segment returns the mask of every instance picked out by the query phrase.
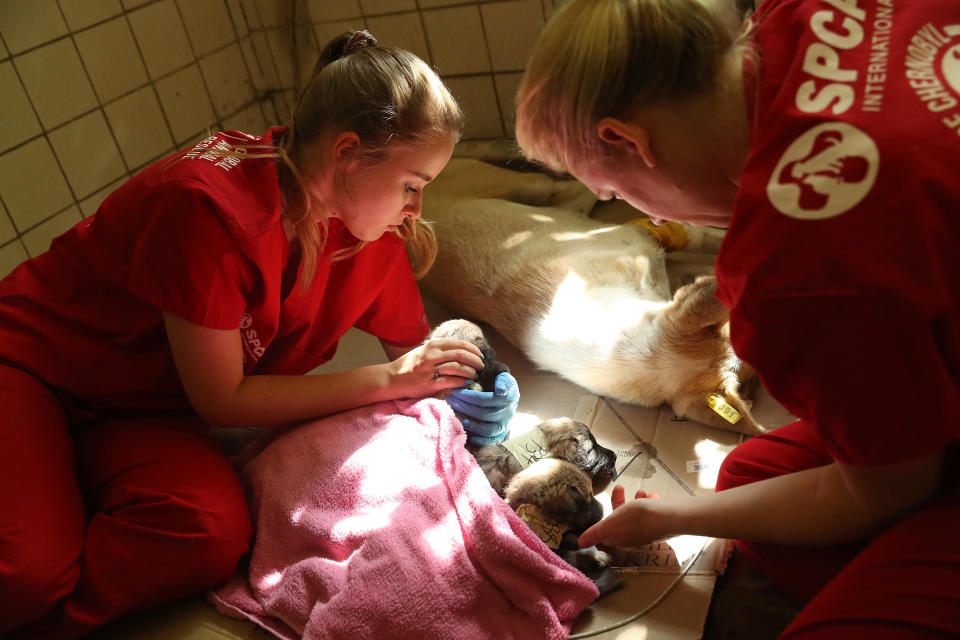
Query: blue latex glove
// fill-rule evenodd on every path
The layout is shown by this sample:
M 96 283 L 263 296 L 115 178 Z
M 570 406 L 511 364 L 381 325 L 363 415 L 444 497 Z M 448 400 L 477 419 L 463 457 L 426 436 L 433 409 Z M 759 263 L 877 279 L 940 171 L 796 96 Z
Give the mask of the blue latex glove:
M 517 381 L 508 371 L 498 375 L 495 381 L 495 392 L 476 391 L 464 388 L 452 390 L 446 401 L 458 415 L 471 443 L 479 445 L 494 444 L 503 440 L 508 433 L 509 423 L 516 412 L 520 396 Z

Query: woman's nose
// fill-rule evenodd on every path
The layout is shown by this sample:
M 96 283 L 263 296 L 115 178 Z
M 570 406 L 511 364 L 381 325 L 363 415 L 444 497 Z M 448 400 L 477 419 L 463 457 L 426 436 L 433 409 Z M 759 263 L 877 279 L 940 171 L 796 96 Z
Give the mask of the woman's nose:
M 422 195 L 418 192 L 408 201 L 403 210 L 403 215 L 408 218 L 417 219 L 421 216 L 422 210 Z

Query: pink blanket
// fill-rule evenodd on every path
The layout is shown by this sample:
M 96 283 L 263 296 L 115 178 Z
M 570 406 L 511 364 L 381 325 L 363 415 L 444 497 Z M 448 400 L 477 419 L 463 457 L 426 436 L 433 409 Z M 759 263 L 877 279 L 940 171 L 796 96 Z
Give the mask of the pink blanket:
M 240 465 L 247 486 L 257 534 L 249 564 L 229 584 L 210 595 L 220 612 L 253 620 L 281 638 L 370 639 L 565 638 L 578 614 L 597 597 L 595 584 L 552 553 L 492 490 L 479 467 L 464 447 L 465 433 L 445 402 L 429 399 L 374 405 L 302 425 L 282 433 Z

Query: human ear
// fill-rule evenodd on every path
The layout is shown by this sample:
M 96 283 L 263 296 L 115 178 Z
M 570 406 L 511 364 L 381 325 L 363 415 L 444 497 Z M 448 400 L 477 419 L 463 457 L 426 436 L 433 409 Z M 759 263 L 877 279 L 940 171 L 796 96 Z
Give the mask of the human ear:
M 331 149 L 332 159 L 336 163 L 348 162 L 354 160 L 361 146 L 359 137 L 355 132 L 347 131 L 340 134 L 334 141 Z
M 648 168 L 652 168 L 657 165 L 650 146 L 650 136 L 644 127 L 635 123 L 625 122 L 616 118 L 607 117 L 600 120 L 597 125 L 597 135 L 604 142 L 626 151 L 640 156 Z

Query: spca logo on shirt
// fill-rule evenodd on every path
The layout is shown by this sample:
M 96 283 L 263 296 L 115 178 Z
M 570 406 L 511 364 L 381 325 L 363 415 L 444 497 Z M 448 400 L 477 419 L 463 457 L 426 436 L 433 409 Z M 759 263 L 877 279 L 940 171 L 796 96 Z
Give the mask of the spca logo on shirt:
M 773 172 L 767 186 L 767 194 L 770 201 L 782 214 L 799 219 L 823 219 L 840 215 L 857 205 L 870 191 L 875 181 L 879 165 L 879 152 L 872 138 L 857 127 L 841 122 L 828 122 L 812 128 L 800 136 L 787 148 Z
M 246 312 L 241 315 L 239 327 L 243 348 L 243 364 L 246 366 L 249 362 L 256 363 L 263 356 L 265 349 L 258 337 L 257 331 L 253 327 L 253 319 L 251 315 Z

